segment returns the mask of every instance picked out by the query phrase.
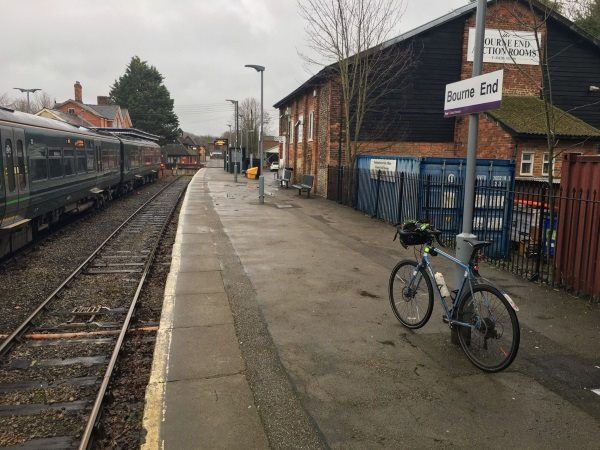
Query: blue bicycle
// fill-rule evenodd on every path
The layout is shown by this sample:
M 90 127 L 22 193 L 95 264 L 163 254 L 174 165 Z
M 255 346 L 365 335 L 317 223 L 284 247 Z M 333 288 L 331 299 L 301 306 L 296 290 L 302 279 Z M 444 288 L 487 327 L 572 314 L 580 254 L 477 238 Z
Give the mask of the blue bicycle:
M 466 240 L 472 247 L 472 254 L 469 264 L 465 264 L 436 247 L 434 243 L 442 245 L 439 238 L 441 232 L 427 224 L 412 221 L 397 225 L 396 237 L 404 247 L 421 245 L 421 260 L 404 260 L 399 262 L 392 271 L 389 282 L 389 298 L 394 315 L 406 328 L 415 329 L 423 327 L 428 321 L 432 313 L 434 298 L 434 284 L 444 312 L 443 319 L 451 329 L 455 329 L 459 343 L 469 359 L 476 367 L 488 372 L 498 372 L 508 367 L 516 357 L 520 339 L 520 331 L 516 312 L 518 308 L 509 295 L 479 275 L 479 260 L 483 249 L 492 243 L 488 241 Z M 456 291 L 449 292 L 441 273 L 434 273 L 429 257 L 442 256 L 464 270 L 463 281 Z

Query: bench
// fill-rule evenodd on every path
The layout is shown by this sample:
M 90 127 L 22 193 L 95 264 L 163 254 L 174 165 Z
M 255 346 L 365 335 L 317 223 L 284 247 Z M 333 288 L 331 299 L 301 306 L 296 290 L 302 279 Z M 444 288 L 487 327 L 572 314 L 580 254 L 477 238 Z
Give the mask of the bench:
M 299 184 L 292 185 L 292 187 L 297 189 L 299 190 L 299 194 L 301 197 L 302 191 L 306 191 L 308 195 L 309 198 L 310 196 L 310 192 L 313 186 L 314 176 L 310 175 L 303 175 L 302 180 L 303 181 Z
M 289 187 L 289 183 L 291 179 L 292 174 L 292 170 L 284 169 L 282 177 L 277 177 L 276 180 L 279 184 L 280 183 L 281 188 L 285 186 L 287 188 Z

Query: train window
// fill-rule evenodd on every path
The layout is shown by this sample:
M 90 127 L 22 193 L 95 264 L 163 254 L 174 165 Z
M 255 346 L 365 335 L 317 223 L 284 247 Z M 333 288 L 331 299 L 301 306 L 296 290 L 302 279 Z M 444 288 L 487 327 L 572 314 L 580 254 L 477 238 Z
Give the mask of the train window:
M 73 149 L 63 149 L 63 160 L 64 174 L 67 176 L 75 174 L 75 155 Z
M 24 152 L 23 141 L 21 140 L 17 140 L 17 151 L 18 169 L 19 185 L 21 189 L 26 188 L 27 183 L 26 172 Z
M 62 177 L 63 175 L 62 153 L 60 149 L 49 149 L 49 156 L 48 160 L 49 164 L 49 174 L 50 178 L 55 178 Z
M 93 148 L 92 150 L 88 150 L 86 151 L 87 159 L 87 170 L 90 171 L 94 171 L 95 169 L 95 161 Z
M 5 149 L 7 165 L 6 171 L 8 180 L 8 189 L 11 193 L 15 190 L 16 186 L 15 174 L 14 165 L 14 158 L 13 153 L 12 142 L 9 138 L 5 142 Z
M 86 172 L 87 168 L 87 163 L 86 156 L 85 152 L 78 152 L 77 157 L 77 172 L 82 173 Z
M 48 178 L 47 150 L 44 144 L 39 143 L 29 145 L 28 149 L 29 161 L 29 172 L 31 181 L 37 181 L 44 180 Z

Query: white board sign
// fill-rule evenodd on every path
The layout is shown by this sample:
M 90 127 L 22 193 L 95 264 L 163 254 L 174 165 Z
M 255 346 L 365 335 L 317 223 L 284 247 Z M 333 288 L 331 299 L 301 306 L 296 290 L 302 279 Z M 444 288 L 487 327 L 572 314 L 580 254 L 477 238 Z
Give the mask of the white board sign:
M 396 165 L 397 161 L 394 159 L 371 159 L 369 168 L 372 174 L 376 175 L 379 170 L 384 174 L 387 172 L 396 172 Z
M 445 117 L 451 117 L 487 111 L 501 107 L 503 82 L 503 70 L 501 70 L 446 85 L 444 112 Z
M 539 52 L 534 32 L 510 30 L 486 29 L 485 34 L 483 61 L 487 63 L 504 63 L 526 65 L 539 65 Z M 470 28 L 469 33 L 467 58 L 469 62 L 474 62 L 475 28 Z M 542 36 L 540 32 L 538 34 L 541 43 L 542 41 Z

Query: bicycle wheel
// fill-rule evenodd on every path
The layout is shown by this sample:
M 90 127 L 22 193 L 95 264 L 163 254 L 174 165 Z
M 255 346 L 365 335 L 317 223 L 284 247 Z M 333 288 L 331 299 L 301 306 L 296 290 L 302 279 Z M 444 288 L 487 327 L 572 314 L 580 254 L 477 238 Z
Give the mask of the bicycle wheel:
M 418 264 L 414 261 L 410 260 L 405 260 L 398 263 L 391 272 L 389 283 L 389 298 L 392 309 L 397 319 L 406 327 L 412 329 L 416 329 L 425 325 L 429 319 L 431 315 L 433 307 L 433 290 L 431 281 L 425 270 L 421 269 L 417 271 Z
M 473 285 L 472 293 L 468 291 L 463 297 L 457 310 L 457 320 L 471 325 L 471 327 L 460 326 L 458 330 L 459 343 L 471 362 L 480 369 L 489 372 L 498 372 L 508 367 L 516 357 L 520 339 L 520 332 L 518 320 L 515 312 L 502 293 L 492 285 L 484 284 Z

